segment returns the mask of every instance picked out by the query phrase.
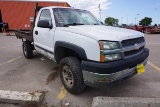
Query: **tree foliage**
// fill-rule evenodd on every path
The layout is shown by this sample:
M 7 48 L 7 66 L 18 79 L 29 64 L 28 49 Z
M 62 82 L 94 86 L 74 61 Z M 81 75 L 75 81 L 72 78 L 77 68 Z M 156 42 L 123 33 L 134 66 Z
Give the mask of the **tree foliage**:
M 107 17 L 105 20 L 105 24 L 109 25 L 110 26 L 117 26 L 118 24 L 118 22 L 119 20 L 112 17 Z
M 151 25 L 152 22 L 152 18 L 146 17 L 145 18 L 140 21 L 139 20 L 139 25 L 145 25 L 146 26 Z

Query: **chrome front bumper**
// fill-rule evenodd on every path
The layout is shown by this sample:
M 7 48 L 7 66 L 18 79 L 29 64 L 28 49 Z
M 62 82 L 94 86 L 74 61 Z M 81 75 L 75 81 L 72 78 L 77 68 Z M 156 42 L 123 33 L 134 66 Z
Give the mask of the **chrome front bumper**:
M 124 78 L 130 77 L 136 74 L 137 72 L 136 68 L 137 66 L 130 68 L 125 70 L 110 74 L 102 74 L 94 73 L 86 71 L 83 70 L 82 73 L 83 71 L 83 76 L 85 84 L 89 86 L 95 87 L 100 86 L 100 84 L 106 85 L 105 86 L 110 84 L 116 81 L 121 80 Z M 149 59 L 145 59 L 142 63 L 142 64 L 146 65 L 146 64 L 148 60 Z

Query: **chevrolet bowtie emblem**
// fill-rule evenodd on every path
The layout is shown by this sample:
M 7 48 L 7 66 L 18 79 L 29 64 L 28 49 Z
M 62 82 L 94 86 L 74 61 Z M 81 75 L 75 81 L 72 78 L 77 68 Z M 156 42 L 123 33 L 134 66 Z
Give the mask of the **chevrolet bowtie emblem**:
M 140 49 L 140 45 L 136 44 L 135 45 L 135 50 L 136 50 Z

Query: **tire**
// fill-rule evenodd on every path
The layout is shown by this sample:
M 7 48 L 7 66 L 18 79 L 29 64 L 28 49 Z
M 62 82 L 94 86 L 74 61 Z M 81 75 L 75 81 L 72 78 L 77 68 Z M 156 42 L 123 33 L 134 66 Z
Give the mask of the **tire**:
M 84 92 L 85 86 L 84 81 L 80 64 L 79 60 L 73 57 L 67 57 L 61 60 L 59 69 L 60 73 L 60 78 L 62 83 L 67 91 L 72 94 L 78 94 L 82 92 L 83 90 Z
M 33 58 L 33 53 L 32 46 L 31 42 L 27 41 L 24 41 L 22 45 L 23 51 L 23 53 L 26 59 L 30 59 Z

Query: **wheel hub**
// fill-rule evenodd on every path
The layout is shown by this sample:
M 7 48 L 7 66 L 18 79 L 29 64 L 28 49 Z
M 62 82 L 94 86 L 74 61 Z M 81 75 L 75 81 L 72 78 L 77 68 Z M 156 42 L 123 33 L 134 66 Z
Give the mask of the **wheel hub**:
M 62 73 L 63 79 L 66 84 L 68 87 L 72 87 L 74 83 L 73 76 L 73 75 L 70 68 L 68 66 L 64 66 L 63 69 Z

